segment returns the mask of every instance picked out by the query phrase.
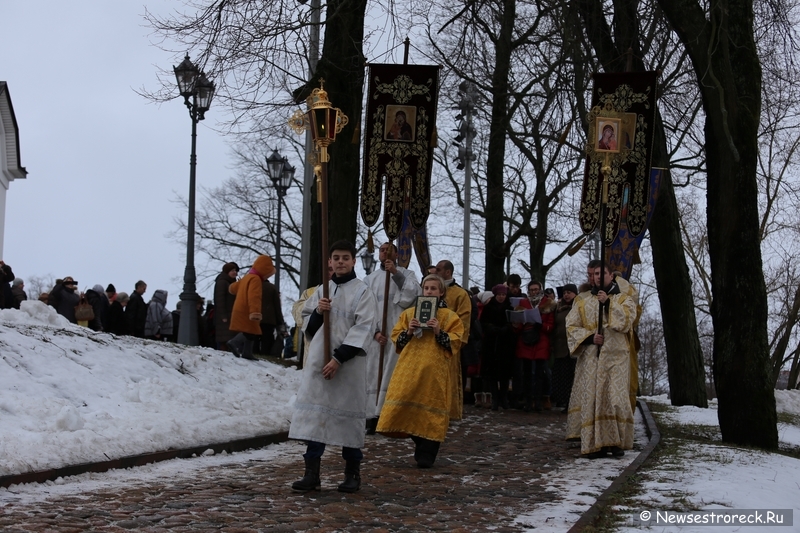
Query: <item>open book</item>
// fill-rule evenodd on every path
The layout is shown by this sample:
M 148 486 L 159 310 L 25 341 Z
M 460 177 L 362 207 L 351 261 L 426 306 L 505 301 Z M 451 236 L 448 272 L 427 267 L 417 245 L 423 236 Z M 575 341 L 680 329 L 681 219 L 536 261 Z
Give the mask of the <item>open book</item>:
M 507 321 L 515 325 L 515 323 L 524 324 L 542 323 L 541 315 L 538 308 L 533 309 L 513 310 L 506 310 Z

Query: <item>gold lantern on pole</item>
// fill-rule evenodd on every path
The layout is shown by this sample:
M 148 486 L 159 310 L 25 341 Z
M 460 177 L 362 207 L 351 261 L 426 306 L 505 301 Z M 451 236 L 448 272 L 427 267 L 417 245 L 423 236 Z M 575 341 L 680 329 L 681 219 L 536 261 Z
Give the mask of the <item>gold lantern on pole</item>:
M 323 298 L 329 298 L 328 275 L 327 262 L 323 259 L 328 256 L 328 187 L 327 164 L 330 158 L 326 148 L 335 141 L 336 135 L 348 124 L 348 117 L 339 109 L 333 107 L 324 88 L 324 79 L 320 78 L 320 87 L 313 89 L 310 96 L 306 99 L 308 110 L 304 112 L 300 110 L 296 111 L 289 120 L 289 124 L 296 133 L 301 134 L 310 129 L 315 146 L 314 171 L 317 178 L 317 198 L 321 206 L 321 231 Z M 324 359 L 326 365 L 329 361 L 331 356 L 329 311 L 325 311 L 323 315 L 324 321 Z

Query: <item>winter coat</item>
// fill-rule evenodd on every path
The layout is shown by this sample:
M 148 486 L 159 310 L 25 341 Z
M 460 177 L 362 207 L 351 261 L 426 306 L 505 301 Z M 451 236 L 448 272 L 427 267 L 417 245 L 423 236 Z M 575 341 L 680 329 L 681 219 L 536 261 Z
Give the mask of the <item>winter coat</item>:
M 125 317 L 125 311 L 123 307 L 116 299 L 109 307 L 108 318 L 105 328 L 105 331 L 116 335 L 129 335 L 130 333 L 129 325 Z
M 98 293 L 96 287 L 86 291 L 85 295 L 88 302 L 93 307 L 94 317 L 89 323 L 90 330 L 98 331 L 105 331 L 102 321 L 102 316 L 105 314 L 109 304 L 107 297 L 102 290 Z
M 554 317 L 554 328 L 551 337 L 551 346 L 553 357 L 557 359 L 569 357 L 570 353 L 567 343 L 566 318 L 572 308 L 573 302 L 567 302 L 563 299 L 558 302 Z
M 63 316 L 72 323 L 77 323 L 75 316 L 75 308 L 78 304 L 80 297 L 73 288 L 67 287 L 62 283 L 53 288 L 48 297 L 48 304 L 56 310 L 58 314 Z
M 493 297 L 490 301 L 485 304 L 481 313 L 480 321 L 484 335 L 481 354 L 482 358 L 480 375 L 483 377 L 497 379 L 508 379 L 513 376 L 514 362 L 514 336 L 505 312 L 512 309 L 508 298 L 502 304 Z
M 229 340 L 235 335 L 229 330 L 232 312 L 236 296 L 229 292 L 230 285 L 235 281 L 227 273 L 222 272 L 216 277 L 214 292 L 214 324 L 216 331 L 216 341 L 221 343 Z
M 131 295 L 125 311 L 125 316 L 127 323 L 127 328 L 131 335 L 136 337 L 143 338 L 145 325 L 147 314 L 147 305 L 144 301 L 142 295 L 135 291 Z
M 554 312 L 557 305 L 549 298 L 543 297 L 539 303 L 538 308 L 541 315 L 542 325 L 536 325 L 526 324 L 521 327 L 517 326 L 514 328 L 518 334 L 516 349 L 516 354 L 517 358 L 536 360 L 547 360 L 550 356 L 550 335 L 554 327 Z M 539 339 L 536 345 L 530 346 L 523 342 L 523 338 L 522 331 L 532 327 L 539 327 Z M 523 299 L 522 306 L 528 308 L 532 308 L 529 301 Z
M 11 292 L 13 297 L 13 301 L 12 306 L 15 309 L 20 309 L 21 302 L 27 300 L 27 296 L 22 287 L 20 286 L 15 286 L 11 288 Z
M 275 287 L 270 281 L 265 279 L 262 283 L 262 318 L 261 323 L 266 325 L 277 326 L 284 324 L 284 320 L 281 307 L 280 296 Z
M 148 304 L 144 329 L 144 336 L 147 338 L 153 338 L 157 335 L 161 338 L 171 336 L 173 331 L 173 325 L 172 314 L 166 308 L 167 297 L 168 295 L 167 291 L 159 289 L 155 291 L 151 300 Z
M 258 335 L 262 334 L 260 323 L 262 319 L 262 286 L 263 280 L 275 273 L 271 257 L 262 254 L 255 261 L 252 269 L 242 280 L 232 283 L 229 288 L 230 293 L 236 295 L 236 299 L 234 303 L 230 325 L 230 331 L 247 333 Z
M 9 284 L 16 278 L 10 266 L 5 264 L 0 267 L 0 309 L 12 308 L 13 304 L 13 298 Z

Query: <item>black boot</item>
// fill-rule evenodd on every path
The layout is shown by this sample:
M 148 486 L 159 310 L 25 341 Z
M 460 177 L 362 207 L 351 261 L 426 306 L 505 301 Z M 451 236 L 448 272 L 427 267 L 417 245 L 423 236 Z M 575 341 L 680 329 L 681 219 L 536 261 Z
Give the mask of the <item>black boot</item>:
M 243 333 L 239 333 L 227 342 L 227 346 L 236 357 L 241 357 L 244 346 L 245 338 Z
M 360 470 L 360 461 L 346 460 L 345 475 L 345 481 L 338 486 L 338 492 L 353 493 L 359 490 L 361 485 Z
M 490 385 L 491 391 L 492 400 L 491 409 L 493 411 L 497 411 L 500 405 L 501 398 L 498 390 L 498 386 L 496 381 L 492 381 Z
M 376 429 L 379 421 L 379 417 L 374 417 L 376 418 L 371 418 L 366 420 L 366 435 L 373 435 L 376 433 Z
M 503 409 L 510 409 L 508 386 L 507 382 L 500 386 L 499 395 L 500 395 L 501 405 Z
M 320 490 L 321 486 L 320 477 L 320 472 L 321 458 L 317 457 L 318 458 L 305 458 L 305 472 L 303 478 L 293 483 L 292 488 L 294 491 L 306 492 L 314 490 Z

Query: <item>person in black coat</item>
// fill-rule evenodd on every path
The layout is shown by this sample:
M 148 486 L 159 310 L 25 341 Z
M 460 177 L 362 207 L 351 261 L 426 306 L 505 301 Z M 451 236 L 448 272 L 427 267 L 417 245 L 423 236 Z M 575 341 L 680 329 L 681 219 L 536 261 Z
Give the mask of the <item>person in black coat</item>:
M 514 346 L 515 338 L 507 318 L 506 311 L 513 309 L 507 297 L 508 286 L 500 284 L 492 288 L 493 297 L 487 302 L 482 311 L 480 319 L 484 334 L 482 349 L 481 375 L 488 384 L 492 394 L 492 410 L 497 410 L 500 405 L 505 409 L 509 407 L 508 390 L 509 380 L 513 377 L 515 358 Z
M 109 307 L 108 318 L 106 325 L 106 332 L 118 335 L 130 335 L 130 331 L 128 327 L 128 323 L 125 316 L 125 308 L 131 298 L 126 293 L 116 293 L 116 297 Z
M 11 267 L 0 260 L 0 309 L 12 308 L 13 304 L 13 298 L 11 294 L 11 289 L 9 284 L 15 279 L 15 277 Z
M 130 295 L 130 300 L 125 310 L 125 314 L 130 334 L 136 337 L 144 338 L 144 332 L 147 315 L 147 305 L 143 299 L 143 295 L 146 291 L 147 286 L 144 281 L 140 280 L 136 283 L 134 292 Z
M 72 323 L 77 324 L 75 313 L 75 306 L 77 306 L 80 300 L 80 296 L 76 293 L 77 283 L 72 277 L 67 276 L 53 288 L 48 297 L 48 304 L 54 308 L 58 314 L 63 316 Z
M 24 290 L 24 281 L 20 278 L 15 278 L 12 284 L 11 291 L 13 299 L 11 305 L 15 309 L 19 310 L 21 306 L 21 302 L 27 300 L 27 295 Z
M 105 325 L 103 322 L 103 318 L 107 316 L 107 311 L 110 305 L 101 285 L 97 284 L 93 286 L 93 288 L 86 291 L 85 295 L 88 302 L 93 307 L 94 317 L 89 323 L 89 327 L 94 331 L 105 331 Z

